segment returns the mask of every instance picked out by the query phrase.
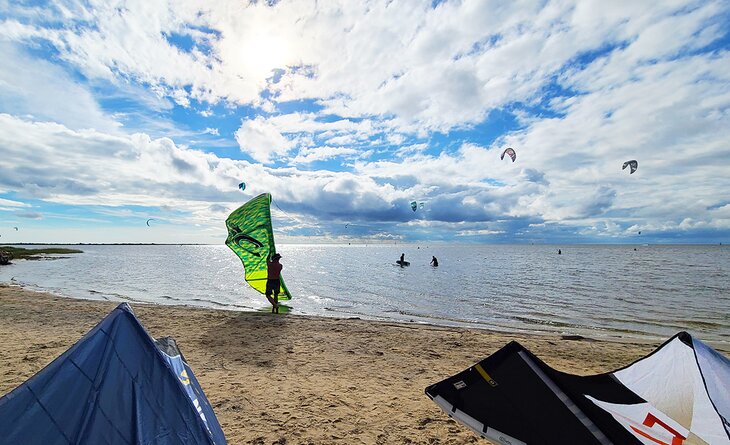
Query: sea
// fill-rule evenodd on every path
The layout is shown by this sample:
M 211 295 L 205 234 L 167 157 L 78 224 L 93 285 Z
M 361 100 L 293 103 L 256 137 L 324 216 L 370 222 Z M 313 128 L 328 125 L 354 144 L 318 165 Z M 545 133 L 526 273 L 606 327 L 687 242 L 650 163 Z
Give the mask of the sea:
M 684 329 L 723 350 L 730 349 L 730 248 L 720 245 L 464 245 L 425 243 L 417 244 L 359 244 L 347 245 L 279 244 L 278 249 L 282 255 L 283 277 L 294 298 L 286 303 L 291 314 L 367 319 L 486 329 L 520 333 L 544 333 L 581 336 L 597 339 L 620 339 L 663 340 Z M 225 245 L 84 245 L 66 247 L 82 249 L 82 254 L 52 256 L 42 261 L 22 260 L 0 268 L 0 281 L 69 297 L 145 304 L 182 305 L 234 311 L 269 311 L 268 301 L 245 283 L 241 261 Z M 401 267 L 395 263 L 402 253 L 411 266 Z M 438 258 L 439 267 L 428 265 L 434 255 Z

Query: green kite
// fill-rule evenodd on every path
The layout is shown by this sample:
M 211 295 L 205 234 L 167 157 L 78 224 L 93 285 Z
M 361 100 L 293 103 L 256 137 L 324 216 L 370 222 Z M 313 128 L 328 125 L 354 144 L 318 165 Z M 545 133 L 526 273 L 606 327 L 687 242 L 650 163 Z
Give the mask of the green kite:
M 273 234 L 270 209 L 271 197 L 270 193 L 264 193 L 252 199 L 231 213 L 226 221 L 228 235 L 225 244 L 238 255 L 242 262 L 245 270 L 245 279 L 249 285 L 259 292 L 265 295 L 267 276 L 267 259 L 276 253 Z M 291 300 L 291 296 L 281 277 L 281 286 L 278 300 Z

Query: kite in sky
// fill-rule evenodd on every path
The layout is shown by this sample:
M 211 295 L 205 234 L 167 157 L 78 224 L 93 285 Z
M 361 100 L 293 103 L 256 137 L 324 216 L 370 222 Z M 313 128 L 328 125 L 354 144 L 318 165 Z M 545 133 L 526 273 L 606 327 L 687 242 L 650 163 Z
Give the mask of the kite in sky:
M 515 162 L 516 158 L 516 153 L 514 149 L 512 148 L 508 148 L 504 150 L 500 157 L 501 160 L 503 160 L 506 153 L 512 160 L 512 162 Z
M 630 160 L 623 163 L 622 170 L 626 169 L 628 165 L 630 168 L 630 174 L 632 174 L 637 171 L 638 167 L 638 162 L 635 160 Z

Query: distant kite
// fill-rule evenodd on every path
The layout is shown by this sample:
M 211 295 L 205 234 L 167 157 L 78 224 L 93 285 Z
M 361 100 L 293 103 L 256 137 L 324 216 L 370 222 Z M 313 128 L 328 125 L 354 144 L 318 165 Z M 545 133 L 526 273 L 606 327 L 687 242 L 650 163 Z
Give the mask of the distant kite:
M 413 211 L 414 212 L 416 211 L 418 207 L 418 203 L 416 201 L 412 201 L 410 204 L 411 208 Z
M 240 184 L 239 182 L 238 188 L 242 191 L 244 191 L 246 187 L 246 186 L 245 182 L 241 182 Z
M 631 167 L 630 168 L 630 174 L 633 174 L 638 168 L 638 162 L 635 160 L 630 160 L 623 163 L 622 170 L 626 169 L 627 166 Z
M 18 227 L 14 227 L 15 231 L 18 231 L 19 230 Z
M 516 153 L 513 148 L 506 148 L 501 155 L 500 159 L 503 160 L 506 153 L 512 160 L 512 162 L 515 162 L 516 158 Z
M 419 203 L 419 208 L 422 209 L 424 208 L 424 203 L 422 202 Z
M 146 224 L 149 228 L 150 226 L 150 221 L 152 221 L 155 219 L 149 219 L 146 221 Z

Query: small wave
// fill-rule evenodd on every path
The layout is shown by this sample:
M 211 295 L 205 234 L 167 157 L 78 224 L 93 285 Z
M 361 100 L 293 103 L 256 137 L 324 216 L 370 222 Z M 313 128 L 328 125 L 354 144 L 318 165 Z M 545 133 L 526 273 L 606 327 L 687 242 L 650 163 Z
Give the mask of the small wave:
M 723 327 L 724 325 L 720 323 L 710 321 L 700 320 L 682 320 L 680 319 L 675 321 L 681 326 L 685 326 L 690 329 L 692 328 L 703 329 L 718 329 Z
M 162 298 L 168 300 L 178 301 L 182 301 L 181 299 L 167 295 L 162 295 L 158 298 Z

